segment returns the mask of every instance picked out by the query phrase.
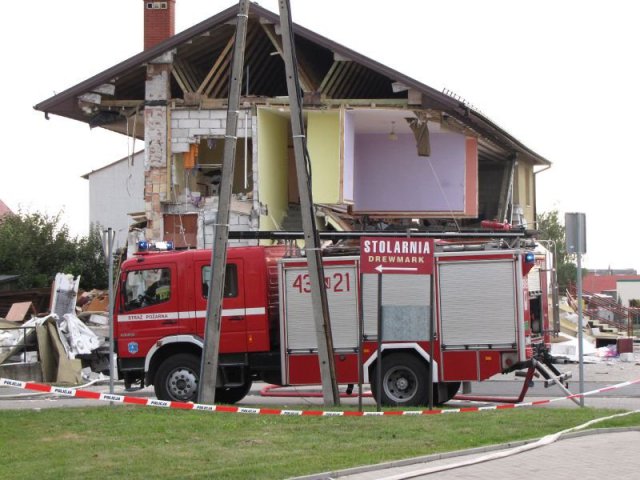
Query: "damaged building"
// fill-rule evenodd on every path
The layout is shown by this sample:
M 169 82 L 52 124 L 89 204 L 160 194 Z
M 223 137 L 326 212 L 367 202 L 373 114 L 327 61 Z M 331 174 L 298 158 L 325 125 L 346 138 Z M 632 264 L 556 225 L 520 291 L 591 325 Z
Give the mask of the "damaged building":
M 535 193 L 536 174 L 550 164 L 461 99 L 439 91 L 300 26 L 294 25 L 297 66 L 303 94 L 303 111 L 312 176 L 312 192 L 320 229 L 341 230 L 417 226 L 428 228 L 479 227 L 482 219 L 531 226 L 536 216 Z M 208 247 L 212 243 L 221 174 L 231 62 L 238 6 L 234 6 L 182 32 L 174 35 L 175 0 L 141 2 L 144 9 L 144 51 L 36 105 L 36 109 L 130 136 L 144 143 L 143 167 L 137 170 L 140 207 L 117 206 L 144 228 L 148 240 L 171 240 L 179 247 Z M 252 3 L 249 16 L 231 207 L 231 230 L 301 230 L 300 213 L 279 15 Z M 96 206 L 92 195 L 92 219 L 106 227 L 112 220 L 99 216 L 106 208 Z M 127 186 L 103 187 L 108 195 L 119 196 Z

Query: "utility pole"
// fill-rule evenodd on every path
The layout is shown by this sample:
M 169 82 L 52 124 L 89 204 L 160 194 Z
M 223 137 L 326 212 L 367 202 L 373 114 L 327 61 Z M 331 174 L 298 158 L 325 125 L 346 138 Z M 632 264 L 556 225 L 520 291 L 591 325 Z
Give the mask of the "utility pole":
M 114 394 L 114 381 L 116 370 L 114 363 L 115 358 L 114 317 L 113 313 L 114 307 L 114 293 L 113 276 L 114 272 L 113 257 L 113 248 L 115 237 L 115 231 L 110 227 L 103 231 L 102 239 L 105 258 L 108 268 L 109 322 L 109 390 L 110 394 Z
M 249 8 L 250 2 L 246 0 L 240 0 L 238 9 L 231 75 L 229 85 L 229 92 L 222 172 L 219 195 L 218 210 L 214 227 L 214 238 L 206 317 L 205 335 L 198 398 L 198 402 L 211 404 L 215 402 L 222 310 L 222 303 L 224 291 L 229 225 L 229 218 L 237 140 L 237 128 L 244 59 Z
M 319 238 L 315 222 L 315 215 L 312 196 L 310 166 L 302 117 L 302 103 L 297 68 L 289 0 L 280 0 L 279 4 L 284 63 L 286 71 L 288 93 L 290 102 L 292 133 L 303 226 L 306 256 L 308 261 L 314 317 L 315 322 L 322 387 L 325 405 L 339 405 L 339 394 L 335 372 L 335 360 L 326 291 L 324 283 L 324 273 Z

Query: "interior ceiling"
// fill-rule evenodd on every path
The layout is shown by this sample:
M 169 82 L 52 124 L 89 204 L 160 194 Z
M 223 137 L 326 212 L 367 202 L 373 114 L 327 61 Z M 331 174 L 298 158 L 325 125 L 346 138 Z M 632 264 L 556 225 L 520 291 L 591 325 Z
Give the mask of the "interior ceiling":
M 347 115 L 353 115 L 355 132 L 365 134 L 390 134 L 392 129 L 397 134 L 413 134 L 406 119 L 412 119 L 417 117 L 412 110 L 388 109 L 373 109 L 359 108 L 347 111 Z M 440 126 L 439 122 L 428 121 L 428 126 L 430 132 L 440 131 Z
M 405 118 L 415 118 L 413 112 L 405 110 L 381 109 L 356 109 L 347 111 L 349 115 L 354 119 L 354 128 L 356 133 L 373 134 L 390 133 L 392 129 L 397 134 L 409 134 L 411 131 Z

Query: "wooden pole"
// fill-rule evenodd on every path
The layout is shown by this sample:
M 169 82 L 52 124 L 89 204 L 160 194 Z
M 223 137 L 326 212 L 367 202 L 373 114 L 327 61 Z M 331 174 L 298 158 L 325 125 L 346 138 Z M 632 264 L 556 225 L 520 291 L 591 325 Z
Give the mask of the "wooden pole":
M 335 406 L 339 404 L 339 395 L 335 373 L 335 362 L 330 319 L 324 280 L 324 273 L 318 233 L 316 228 L 311 186 L 310 169 L 303 123 L 300 89 L 298 79 L 289 0 L 280 0 L 280 22 L 282 35 L 283 55 L 286 72 L 287 86 L 290 102 L 292 132 L 297 176 L 301 207 L 305 246 L 310 278 L 313 312 L 315 324 L 324 403 Z
M 249 8 L 250 2 L 246 0 L 240 0 L 238 9 L 232 68 L 230 81 L 222 171 L 219 196 L 218 209 L 214 226 L 214 237 L 208 299 L 207 306 L 205 333 L 198 399 L 200 403 L 214 403 L 217 378 L 222 306 L 224 290 L 229 226 L 229 218 L 237 140 L 237 128 L 244 59 Z

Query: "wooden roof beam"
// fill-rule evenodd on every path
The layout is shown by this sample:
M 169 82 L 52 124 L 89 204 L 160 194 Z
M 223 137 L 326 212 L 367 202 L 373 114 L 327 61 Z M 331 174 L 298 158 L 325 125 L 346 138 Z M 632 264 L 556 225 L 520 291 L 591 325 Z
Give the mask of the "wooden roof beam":
M 324 86 L 321 90 L 321 93 L 327 95 L 325 96 L 331 97 L 331 92 L 333 91 L 335 82 L 340 78 L 341 74 L 344 69 L 347 62 L 343 61 L 335 61 L 331 68 L 329 72 L 325 78 L 327 80 L 326 83 L 323 81 Z M 331 75 L 329 78 L 329 74 Z
M 338 62 L 334 60 L 331 66 L 327 72 L 324 76 L 321 82 L 321 84 L 319 88 L 319 92 L 322 94 L 326 92 L 327 83 L 328 83 L 333 76 L 337 67 L 338 67 Z
M 268 57 L 268 42 L 260 42 L 257 33 L 258 29 L 252 29 L 249 34 L 253 33 L 249 38 L 245 53 L 245 71 L 249 70 L 249 84 L 248 88 L 251 90 L 256 91 L 257 84 L 255 79 L 259 80 L 261 75 L 261 70 Z M 246 84 L 241 92 L 245 94 L 247 89 Z
M 363 84 L 363 74 L 366 73 L 363 66 L 357 63 L 354 63 L 353 67 L 352 67 L 349 80 L 347 84 L 342 88 L 343 98 L 349 98 L 357 94 L 360 90 Z
M 210 88 L 206 90 L 207 95 L 216 98 L 222 95 L 224 88 L 228 86 L 228 80 L 230 73 L 230 69 L 225 68 L 230 62 L 232 58 L 232 54 L 229 54 L 215 78 L 211 83 Z M 256 35 L 256 28 L 249 28 L 246 38 L 246 44 L 250 46 Z M 245 56 L 246 54 L 246 46 L 245 48 Z
M 138 100 L 103 100 L 99 103 L 101 107 L 126 108 L 136 108 L 144 105 L 145 100 L 142 99 Z
M 229 40 L 200 85 L 197 90 L 197 93 L 200 94 L 204 93 L 208 95 L 207 91 L 210 91 L 212 78 L 219 76 L 219 70 L 224 62 L 229 63 L 229 52 L 230 52 L 234 42 L 234 37 L 232 34 Z
M 200 79 L 203 77 L 200 71 L 190 63 L 183 59 L 182 64 L 182 68 L 188 79 L 191 87 L 191 91 L 195 92 L 200 83 Z
M 183 93 L 183 96 L 188 93 L 193 92 L 191 88 L 184 72 L 179 62 L 174 62 L 171 69 L 172 75 L 175 79 L 181 89 Z
M 329 93 L 332 98 L 336 97 L 340 97 L 342 98 L 346 97 L 345 88 L 349 85 L 349 81 L 352 77 L 353 72 L 357 65 L 354 61 L 344 61 L 344 68 L 340 72 L 334 84 L 333 89 Z
M 309 92 L 317 91 L 316 90 L 317 85 L 313 81 L 303 66 L 305 62 L 304 58 L 298 58 L 297 65 L 298 72 L 302 90 Z M 261 23 L 260 24 L 269 39 L 280 56 L 283 56 L 282 42 L 276 33 L 274 26 L 269 24 Z M 300 52 L 296 51 L 298 57 Z

